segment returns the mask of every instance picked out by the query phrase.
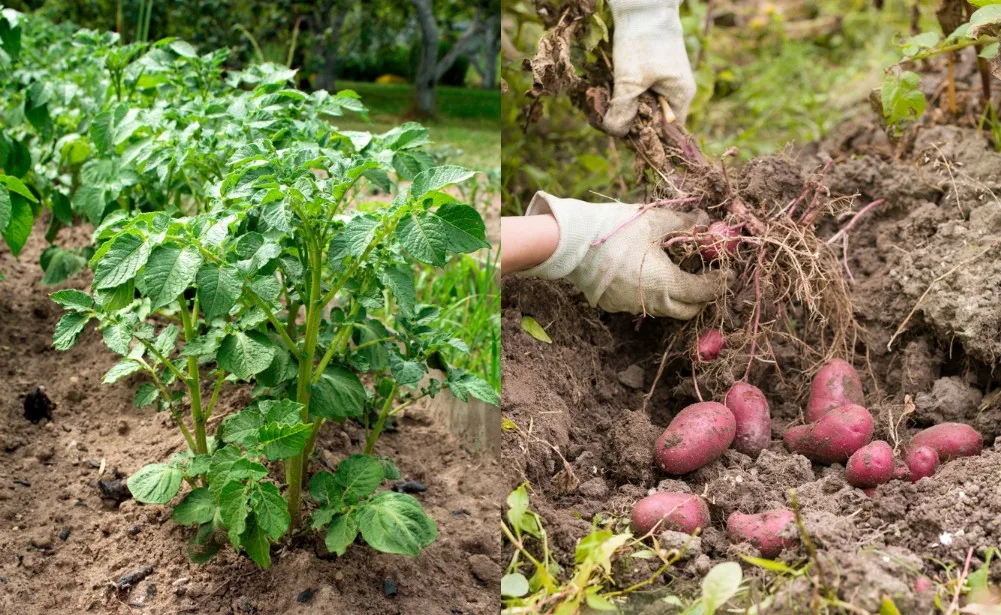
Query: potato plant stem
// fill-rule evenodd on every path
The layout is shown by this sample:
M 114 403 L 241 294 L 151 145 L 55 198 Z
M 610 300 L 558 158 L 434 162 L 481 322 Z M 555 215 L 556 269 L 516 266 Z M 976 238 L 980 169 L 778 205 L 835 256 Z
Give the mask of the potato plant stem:
M 389 412 L 399 387 L 395 383 L 387 396 L 376 423 L 372 430 L 368 435 L 366 439 L 366 445 L 364 451 L 365 455 L 370 455 L 374 449 L 375 444 L 378 439 L 385 424 L 386 420 L 390 413 Z
M 191 356 L 187 359 L 189 375 L 186 379 L 190 399 L 192 419 L 194 424 L 195 454 L 204 454 L 208 452 L 206 439 L 205 420 L 202 410 L 200 384 L 200 375 L 197 357 Z M 197 335 L 187 303 L 187 300 L 182 297 L 180 301 L 182 323 L 184 331 L 185 340 L 190 343 Z
M 307 306 L 307 316 L 303 349 L 299 362 L 296 401 L 302 405 L 301 418 L 304 424 L 309 422 L 310 387 L 313 373 L 313 362 L 322 313 L 324 305 L 318 298 L 321 292 L 321 252 L 322 248 L 307 240 L 308 259 L 310 264 L 310 289 Z M 286 481 L 288 486 L 288 509 L 291 519 L 291 528 L 297 528 L 300 520 L 301 496 L 304 464 L 307 457 L 305 449 L 302 455 L 296 455 L 285 460 Z

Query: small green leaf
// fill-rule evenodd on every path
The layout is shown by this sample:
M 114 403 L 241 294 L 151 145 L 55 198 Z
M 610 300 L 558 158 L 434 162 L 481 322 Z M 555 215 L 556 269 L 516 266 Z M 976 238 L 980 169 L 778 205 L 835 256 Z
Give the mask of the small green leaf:
M 251 505 L 258 524 L 272 540 L 278 540 L 282 538 L 289 528 L 290 518 L 288 507 L 277 486 L 270 482 L 259 483 L 251 499 Z
M 260 566 L 265 569 L 269 567 L 271 562 L 270 551 L 270 543 L 266 532 L 257 521 L 256 516 L 252 515 L 248 521 L 246 531 L 241 537 L 240 544 L 244 548 L 251 559 Z
M 543 327 L 531 316 L 523 316 L 520 325 L 521 329 L 537 340 L 549 344 L 553 342 Z
M 926 103 L 924 95 L 920 90 L 920 77 L 915 73 L 906 70 L 898 77 L 891 76 L 886 79 L 881 90 L 884 117 L 890 125 L 896 127 L 904 120 L 916 119 L 924 113 Z
M 289 458 L 303 453 L 308 435 L 313 424 L 307 424 L 287 425 L 274 423 L 262 427 L 258 434 L 258 440 L 261 452 L 268 460 L 275 461 Z
M 521 597 L 527 595 L 530 590 L 529 581 L 520 573 L 510 573 L 505 575 L 501 578 L 500 591 L 502 596 L 515 597 Z
M 389 288 L 396 300 L 397 304 L 404 315 L 408 315 L 412 314 L 416 303 L 416 294 L 413 269 L 410 267 L 399 265 L 398 266 L 387 268 L 382 272 L 381 279 L 384 285 Z
M 235 546 L 240 544 L 239 535 L 245 532 L 247 525 L 247 518 L 249 514 L 249 502 L 244 485 L 239 480 L 231 480 L 224 485 L 218 495 L 220 517 L 228 532 L 231 543 Z
M 134 398 L 134 402 L 137 408 L 144 408 L 149 406 L 158 398 L 160 393 L 158 388 L 152 383 L 143 383 L 136 391 Z
M 174 509 L 172 513 L 172 520 L 179 525 L 196 525 L 210 522 L 214 518 L 216 507 L 215 501 L 211 493 L 205 488 L 197 488 L 190 492 Z
M 254 375 L 266 369 L 274 358 L 275 350 L 274 345 L 266 335 L 256 331 L 238 332 L 228 335 L 220 345 L 217 355 L 218 365 L 223 369 L 232 373 L 241 379 L 248 380 Z
M 741 554 L 740 557 L 746 562 L 763 569 L 772 572 L 783 574 L 793 575 L 797 574 L 797 570 L 780 561 L 767 559 Z
M 0 217 L 7 216 L 8 220 L 6 226 L 0 228 L 0 233 L 15 257 L 19 256 L 30 235 L 34 220 L 34 213 L 30 203 L 23 197 L 15 193 L 9 193 L 8 199 L 0 199 Z M 4 214 L 5 203 L 9 204 L 9 213 Z M 7 194 L 6 189 L 0 189 L 0 194 Z
M 238 270 L 234 267 L 229 265 L 221 267 L 213 263 L 207 263 L 200 268 L 196 276 L 196 283 L 198 287 L 198 298 L 207 321 L 226 316 L 233 307 L 240 296 L 243 284 Z
M 1001 4 L 989 4 L 980 8 L 971 15 L 969 22 L 972 30 L 979 27 L 987 25 L 1001 24 Z
M 340 514 L 335 516 L 330 520 L 325 538 L 325 545 L 329 551 L 339 556 L 344 555 L 348 546 L 354 541 L 358 534 L 359 530 L 357 521 L 350 514 Z
M 66 310 L 77 311 L 85 311 L 93 308 L 93 300 L 89 295 L 79 290 L 73 289 L 65 289 L 50 294 L 50 298 Z
M 475 398 L 490 404 L 499 405 L 500 401 L 499 395 L 487 381 L 473 374 L 458 368 L 454 368 L 448 373 L 447 385 L 452 393 L 462 401 L 466 401 L 469 395 Z
M 424 513 L 419 502 L 412 496 L 391 491 L 384 491 L 378 493 L 360 507 L 357 512 L 357 520 L 362 536 L 368 545 L 379 551 L 415 557 L 438 537 L 437 527 L 434 521 Z
M 383 483 L 384 475 L 382 464 L 377 458 L 363 454 L 355 454 L 340 462 L 334 475 L 334 483 L 345 503 L 351 504 L 372 494 Z
M 101 186 L 89 185 L 83 185 L 73 195 L 71 202 L 72 211 L 84 214 L 92 224 L 98 224 L 102 221 L 107 204 L 107 196 L 105 188 Z
M 127 324 L 123 322 L 118 322 L 111 324 L 104 329 L 102 337 L 106 346 L 114 352 L 124 356 L 129 354 L 132 337 L 132 328 Z
M 440 267 L 445 264 L 449 245 L 449 236 L 442 219 L 432 214 L 412 214 L 400 220 L 396 232 L 403 247 L 416 259 L 424 263 Z
M 534 514 L 529 511 L 529 498 L 526 485 L 522 484 L 508 495 L 507 502 L 508 508 L 507 517 L 510 524 L 514 527 L 533 536 L 540 536 L 540 529 L 538 523 Z
M 181 470 L 175 467 L 160 463 L 146 465 L 128 478 L 127 485 L 134 498 L 140 502 L 150 504 L 166 504 L 178 493 L 183 477 Z
M 151 252 L 150 244 L 144 237 L 130 233 L 125 233 L 113 240 L 108 250 L 99 260 L 95 269 L 93 285 L 97 289 L 111 289 L 134 279 L 142 267 L 146 264 Z
M 456 203 L 449 203 L 440 207 L 435 214 L 443 223 L 447 239 L 447 246 L 450 251 L 458 253 L 469 253 L 484 248 L 489 248 L 490 244 L 486 240 L 486 233 L 485 224 L 481 216 L 474 208 L 464 204 Z
M 738 592 L 742 579 L 742 572 L 739 564 L 735 562 L 724 562 L 715 566 L 707 573 L 702 582 L 702 599 L 708 613 L 714 613 L 719 608 L 725 605 Z
M 984 47 L 978 55 L 982 58 L 986 59 L 990 59 L 994 58 L 999 55 L 999 50 L 1001 50 L 1001 43 L 995 42 Z
M 411 195 L 419 199 L 428 193 L 450 185 L 462 182 L 474 176 L 476 172 L 457 166 L 448 165 L 429 169 L 419 174 L 415 177 L 411 186 Z
M 395 354 L 390 354 L 390 369 L 393 377 L 400 386 L 419 383 L 426 373 L 424 366 L 420 363 L 413 361 L 402 359 Z
M 882 602 L 880 608 L 879 615 L 902 615 L 891 598 L 885 595 Z
M 138 361 L 128 358 L 120 361 L 110 368 L 106 374 L 102 377 L 102 382 L 106 384 L 112 384 L 125 377 L 140 371 L 142 367 Z
M 83 313 L 73 312 L 64 314 L 57 324 L 55 330 L 53 338 L 53 345 L 58 350 L 67 350 L 76 344 L 80 336 L 91 316 Z
M 328 366 L 318 382 L 310 387 L 311 393 L 311 400 L 309 408 L 311 416 L 324 418 L 329 420 L 340 421 L 349 418 L 357 418 L 362 416 L 366 395 L 366 390 L 357 375 L 350 371 L 338 366 Z
M 156 310 L 175 301 L 179 295 L 193 283 L 203 259 L 195 248 L 182 247 L 175 244 L 160 245 L 152 250 L 144 271 L 138 282 L 139 290 L 151 299 L 151 310 Z
M 325 471 L 320 471 L 313 475 L 309 483 L 309 493 L 312 499 L 321 504 L 326 504 L 334 506 L 339 506 L 341 500 L 342 488 L 339 486 L 332 473 Z

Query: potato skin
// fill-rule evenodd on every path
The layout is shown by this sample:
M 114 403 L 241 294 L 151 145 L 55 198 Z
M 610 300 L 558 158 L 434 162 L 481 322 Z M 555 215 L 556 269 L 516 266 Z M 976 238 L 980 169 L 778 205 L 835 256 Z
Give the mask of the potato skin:
M 780 537 L 781 531 L 796 518 L 792 510 L 785 509 L 776 509 L 757 514 L 745 514 L 735 511 L 727 519 L 726 534 L 733 543 L 748 542 L 757 548 L 764 558 L 773 558 L 779 555 L 783 549 L 793 546 L 797 542 L 793 539 Z
M 980 433 L 970 426 L 962 423 L 941 423 L 921 431 L 912 438 L 909 445 L 909 449 L 927 446 L 936 451 L 940 462 L 944 463 L 959 457 L 979 455 L 983 447 L 983 438 Z
M 807 407 L 807 421 L 812 422 L 819 420 L 825 413 L 833 409 L 847 404 L 851 404 L 860 406 L 864 405 L 864 395 L 861 382 L 857 373 L 851 364 L 841 359 L 832 359 L 819 370 L 811 384 L 810 396 Z
M 856 487 L 864 489 L 872 488 L 887 482 L 893 477 L 895 466 L 892 447 L 885 441 L 879 440 L 862 447 L 852 454 L 846 465 L 846 478 L 848 483 Z
M 631 517 L 634 532 L 638 535 L 646 534 L 656 527 L 660 530 L 672 530 L 691 534 L 700 528 L 710 527 L 710 513 L 704 500 L 699 495 L 677 492 L 659 492 L 648 496 L 636 502 L 633 507 Z
M 732 448 L 755 459 L 763 449 L 768 447 L 771 439 L 771 422 L 770 411 L 767 400 L 759 388 L 742 381 L 734 382 L 724 398 L 724 405 L 733 413 L 736 424 L 736 431 Z
M 654 455 L 661 469 L 668 474 L 679 475 L 693 471 L 720 457 L 733 441 L 736 433 L 736 422 L 734 416 L 728 408 L 722 404 L 714 402 L 700 402 L 686 407 L 677 414 L 655 443 Z
M 715 328 L 711 328 L 703 331 L 699 336 L 697 340 L 694 356 L 695 360 L 699 362 L 711 362 L 718 358 L 719 354 L 725 347 L 725 337 L 721 331 Z
M 789 450 L 803 455 L 815 462 L 826 464 L 845 463 L 853 453 L 870 442 L 873 435 L 873 419 L 868 410 L 858 405 L 847 405 L 831 410 L 818 420 L 812 423 L 787 429 L 783 439 Z
M 926 446 L 921 446 L 910 449 L 906 457 L 906 462 L 909 472 L 909 478 L 911 482 L 916 482 L 922 478 L 932 476 L 940 465 L 940 461 L 937 452 L 933 448 Z

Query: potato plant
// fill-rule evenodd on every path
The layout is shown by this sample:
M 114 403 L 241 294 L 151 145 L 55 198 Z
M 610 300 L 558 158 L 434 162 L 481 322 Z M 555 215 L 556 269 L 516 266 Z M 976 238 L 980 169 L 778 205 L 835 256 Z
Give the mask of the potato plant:
M 375 445 L 388 422 L 409 404 L 447 388 L 463 401 L 470 396 L 496 403 L 498 395 L 483 378 L 446 363 L 441 350 L 468 352 L 465 343 L 439 324 L 439 306 L 417 303 L 413 271 L 417 262 L 441 268 L 452 255 L 489 247 L 479 212 L 443 190 L 475 175 L 457 166 L 437 166 L 422 147 L 430 142 L 427 129 L 409 122 L 380 135 L 336 131 L 328 121 L 345 109 L 365 113 L 353 92 L 304 94 L 287 86 L 295 71 L 265 64 L 222 76 L 223 53 L 198 54 L 185 42 L 170 40 L 122 47 L 114 35 L 75 34 L 74 43 L 102 49 L 104 94 L 83 107 L 89 115 L 55 149 L 75 159 L 52 162 L 56 175 L 34 156 L 23 172 L 43 189 L 25 190 L 12 175 L 0 179 L 21 206 L 37 192 L 55 203 L 63 195 L 73 211 L 96 225 L 88 263 L 94 274 L 89 293 L 70 289 L 51 294 L 66 311 L 55 329 L 54 346 L 62 351 L 73 346 L 93 322 L 107 347 L 122 357 L 102 379 L 109 384 L 141 372 L 146 379 L 135 392 L 135 405 L 169 413 L 188 450 L 145 466 L 127 480 L 136 501 L 167 505 L 186 489 L 173 511 L 174 522 L 195 527 L 189 554 L 203 562 L 228 542 L 263 567 L 270 565 L 270 545 L 292 532 L 305 531 L 303 489 L 312 501 L 309 528 L 325 531 L 328 549 L 341 555 L 358 536 L 380 551 L 415 556 L 437 537 L 436 525 L 412 495 L 378 490 L 385 480 L 400 478 L 393 461 L 375 455 Z M 334 472 L 307 472 L 322 424 L 351 420 L 365 428 L 365 450 L 342 461 Z M 219 421 L 219 399 L 224 382 L 253 383 L 254 402 Z M 390 204 L 355 207 L 355 198 L 373 185 L 396 196 Z M 31 152 L 42 139 L 23 125 L 15 140 Z M 283 480 L 273 479 L 271 465 L 281 465 Z
M 984 84 L 985 118 L 996 112 L 991 108 L 989 82 L 991 70 L 996 75 L 1001 74 L 1001 42 L 1001 0 L 971 0 L 968 5 L 964 0 L 947 0 L 937 14 L 944 35 L 934 31 L 923 32 L 905 39 L 901 45 L 902 58 L 900 65 L 946 54 L 949 64 L 947 96 L 951 112 L 956 113 L 953 75 L 954 53 L 973 46 L 977 51 L 978 65 Z M 919 74 L 905 70 L 889 71 L 880 92 L 883 115 L 892 130 L 898 133 L 909 123 L 921 117 L 926 109 L 926 99 L 920 88 Z M 999 120 L 995 114 L 992 119 L 996 124 Z

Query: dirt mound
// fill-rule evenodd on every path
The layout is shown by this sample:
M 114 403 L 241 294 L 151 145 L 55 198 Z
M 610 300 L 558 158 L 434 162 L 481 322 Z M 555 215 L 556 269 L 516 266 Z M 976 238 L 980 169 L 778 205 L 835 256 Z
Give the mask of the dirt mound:
M 166 416 L 135 408 L 132 400 L 139 378 L 103 386 L 101 376 L 118 360 L 91 330 L 74 349 L 61 354 L 50 347 L 59 309 L 47 296 L 56 289 L 42 286 L 38 257 L 43 245 L 44 226 L 35 229 L 19 262 L 0 247 L 0 268 L 8 278 L 0 287 L 0 499 L 0 613 L 31 615 L 47 613 L 241 613 L 266 615 L 290 612 L 329 613 L 496 613 L 499 608 L 499 503 L 504 494 L 498 461 L 469 453 L 423 410 L 407 414 L 397 432 L 383 434 L 377 449 L 397 461 L 405 479 L 425 482 L 429 490 L 416 496 L 438 525 L 439 539 L 416 559 L 378 553 L 356 545 L 339 559 L 325 552 L 321 538 L 314 535 L 274 551 L 272 568 L 261 571 L 250 560 L 226 550 L 208 563 L 196 566 L 185 554 L 190 531 L 171 522 L 168 508 L 102 499 L 97 483 L 176 452 L 184 443 Z M 328 424 L 320 434 L 322 462 L 331 465 L 364 447 L 364 432 Z M 23 396 L 39 384 L 56 405 L 52 420 L 34 424 L 23 418 Z M 225 387 L 213 423 L 250 401 L 248 387 Z M 127 590 L 116 591 L 111 583 L 148 566 L 153 569 Z M 66 229 L 61 240 L 85 244 L 88 229 Z M 63 286 L 84 286 L 89 280 L 76 279 Z
M 975 548 L 971 567 L 982 563 L 987 547 L 1001 543 L 997 478 L 1001 454 L 989 449 L 982 456 L 946 463 L 935 476 L 915 483 L 896 481 L 879 488 L 871 498 L 845 483 L 843 466 L 821 467 L 783 449 L 781 433 L 802 415 L 808 384 L 809 358 L 800 346 L 777 339 L 773 352 L 777 366 L 757 362 L 749 379 L 766 393 L 773 412 L 773 444 L 755 460 L 731 451 L 712 464 L 678 480 L 665 481 L 652 462 L 652 442 L 677 411 L 695 400 L 688 354 L 694 328 L 682 323 L 599 313 L 568 285 L 508 278 L 503 287 L 504 357 L 504 416 L 519 426 L 505 435 L 503 460 L 520 471 L 510 475 L 509 487 L 527 479 L 533 487 L 532 502 L 544 518 L 559 561 L 572 567 L 574 546 L 597 513 L 620 515 L 651 489 L 689 490 L 706 496 L 715 525 L 702 535 L 701 549 L 714 563 L 755 551 L 748 545 L 731 545 L 720 532 L 725 519 L 734 510 L 751 513 L 791 504 L 788 490 L 796 488 L 807 530 L 830 565 L 825 567 L 843 599 L 863 609 L 879 611 L 882 595 L 892 596 L 901 612 L 926 612 L 931 606 L 910 590 L 917 573 L 942 573 L 933 561 L 960 566 L 970 546 Z M 877 422 L 877 436 L 898 445 L 921 427 L 946 420 L 968 422 L 983 431 L 988 449 L 1001 431 L 1001 401 L 994 391 L 1001 377 L 1001 200 L 1001 158 L 976 130 L 936 125 L 919 131 L 905 152 L 889 143 L 875 123 L 854 122 L 827 141 L 804 149 L 796 158 L 772 157 L 753 161 L 730 177 L 745 198 L 757 202 L 789 202 L 827 161 L 834 161 L 824 178 L 833 196 L 858 194 L 856 208 L 877 199 L 886 199 L 850 232 L 846 259 L 855 317 L 860 324 L 855 363 L 863 379 L 867 402 Z M 547 346 L 521 331 L 519 322 L 527 314 L 544 326 L 554 342 Z M 727 317 L 743 323 L 750 311 L 737 296 Z M 709 390 L 716 393 L 731 383 L 734 375 L 718 375 Z M 662 367 L 663 373 L 649 400 L 644 399 Z M 786 589 L 794 613 L 796 585 Z M 801 550 L 782 556 L 792 562 L 805 555 Z

